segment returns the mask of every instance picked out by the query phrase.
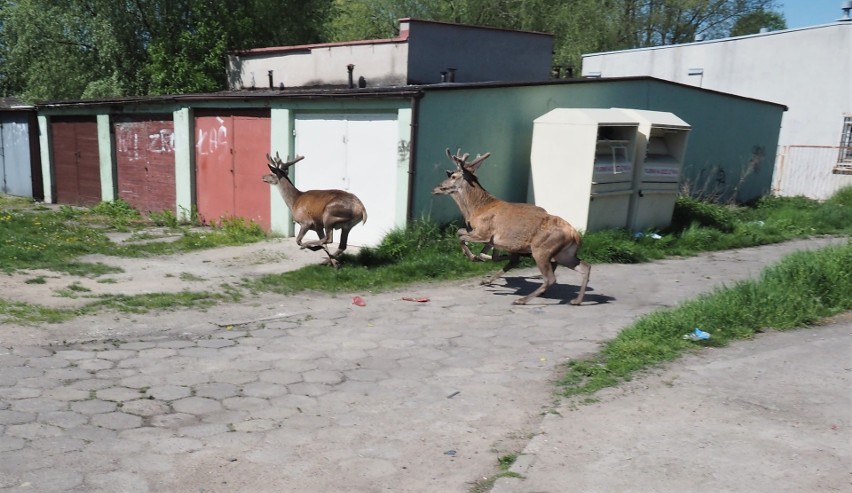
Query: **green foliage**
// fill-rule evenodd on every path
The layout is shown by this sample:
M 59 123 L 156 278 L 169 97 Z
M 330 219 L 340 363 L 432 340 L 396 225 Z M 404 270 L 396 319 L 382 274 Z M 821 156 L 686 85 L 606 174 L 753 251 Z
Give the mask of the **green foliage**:
M 700 226 L 714 228 L 726 233 L 731 233 L 734 229 L 734 213 L 731 207 L 703 201 L 691 197 L 681 196 L 676 201 L 672 219 L 671 229 L 676 230 L 681 230 L 691 226 L 693 224 Z
M 852 235 L 852 192 L 852 186 L 839 191 L 829 200 L 821 202 L 801 197 L 765 197 L 748 206 L 737 207 L 700 201 L 689 197 L 681 197 L 676 201 L 672 224 L 656 238 L 645 232 L 640 236 L 622 230 L 606 230 L 586 234 L 580 256 L 591 263 L 630 263 L 643 262 L 668 256 L 689 256 L 703 252 L 762 245 L 815 235 Z
M 733 26 L 730 32 L 730 36 L 739 36 L 759 33 L 763 28 L 767 28 L 772 31 L 786 29 L 787 27 L 786 21 L 783 15 L 777 12 L 769 11 L 759 10 L 747 14 L 739 18 Z
M 791 254 L 777 264 L 763 271 L 759 279 L 740 282 L 729 288 L 717 289 L 712 293 L 681 304 L 675 309 L 655 312 L 643 317 L 605 345 L 601 353 L 589 359 L 570 363 L 561 382 L 567 395 L 592 392 L 627 379 L 634 373 L 657 364 L 673 360 L 697 344 L 682 337 L 697 326 L 712 336 L 700 345 L 723 346 L 733 340 L 752 337 L 754 333 L 768 328 L 788 329 L 811 324 L 823 318 L 852 309 L 852 242 L 844 245 L 827 247 L 817 251 L 804 251 Z
M 72 0 L 61 2 L 49 0 L 23 0 L 14 2 L 0 2 L 0 86 L 4 93 L 17 95 L 28 101 L 111 97 L 137 95 L 210 91 L 224 89 L 226 84 L 226 50 L 289 44 L 300 44 L 320 41 L 323 29 L 331 13 L 332 0 L 252 0 L 241 2 L 226 0 L 139 0 L 132 2 L 116 2 L 112 0 Z
M 150 95 L 211 92 L 224 88 L 223 69 L 226 60 L 227 40 L 224 28 L 214 21 L 213 25 L 200 24 L 196 30 L 183 32 L 175 39 L 159 39 L 151 43 L 148 48 L 150 63 L 144 67 L 143 71 L 151 81 Z

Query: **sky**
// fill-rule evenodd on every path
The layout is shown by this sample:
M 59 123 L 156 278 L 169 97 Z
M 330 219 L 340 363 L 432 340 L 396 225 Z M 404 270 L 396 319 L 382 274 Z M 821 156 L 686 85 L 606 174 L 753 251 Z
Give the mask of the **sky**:
M 788 28 L 797 28 L 830 23 L 841 17 L 842 13 L 841 6 L 843 0 L 779 0 L 779 4 L 783 4 L 779 11 L 784 14 Z

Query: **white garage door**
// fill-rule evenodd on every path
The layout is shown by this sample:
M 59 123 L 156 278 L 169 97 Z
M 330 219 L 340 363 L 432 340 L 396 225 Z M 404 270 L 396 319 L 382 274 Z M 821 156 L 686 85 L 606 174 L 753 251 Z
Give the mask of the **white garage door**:
M 295 166 L 295 184 L 298 189 L 304 191 L 314 189 L 341 189 L 355 194 L 361 199 L 367 209 L 368 221 L 351 229 L 349 244 L 355 246 L 375 246 L 379 244 L 387 232 L 395 227 L 397 175 L 397 148 L 398 132 L 397 118 L 395 114 L 300 114 L 295 117 L 295 153 L 306 157 Z M 339 241 L 339 232 L 335 232 L 334 242 Z

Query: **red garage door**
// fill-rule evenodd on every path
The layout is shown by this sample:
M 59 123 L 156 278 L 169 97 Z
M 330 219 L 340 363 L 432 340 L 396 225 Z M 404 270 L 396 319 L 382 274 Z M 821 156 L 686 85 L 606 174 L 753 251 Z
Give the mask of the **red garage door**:
M 101 200 L 101 186 L 96 117 L 53 117 L 51 121 L 52 150 L 54 165 L 55 199 L 56 203 L 89 206 L 98 204 Z
M 270 230 L 270 186 L 262 181 L 261 177 L 268 172 L 265 156 L 270 146 L 270 119 L 268 111 L 232 113 L 196 113 L 195 125 L 196 131 L 196 200 L 199 217 L 206 223 L 215 223 L 226 217 L 242 217 L 254 221 L 266 230 Z
M 118 196 L 139 211 L 145 213 L 153 211 L 158 212 L 167 210 L 176 213 L 175 159 L 174 154 L 174 125 L 170 116 L 148 116 L 143 117 L 123 118 L 114 123 L 115 137 Z

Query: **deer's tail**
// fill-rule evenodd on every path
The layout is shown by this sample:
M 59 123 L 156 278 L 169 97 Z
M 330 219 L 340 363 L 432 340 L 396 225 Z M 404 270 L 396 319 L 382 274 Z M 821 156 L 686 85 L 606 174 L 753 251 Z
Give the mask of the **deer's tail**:
M 367 218 L 367 213 L 366 209 L 363 204 L 362 202 L 361 205 L 361 213 L 362 217 L 361 222 L 362 224 L 366 224 Z

